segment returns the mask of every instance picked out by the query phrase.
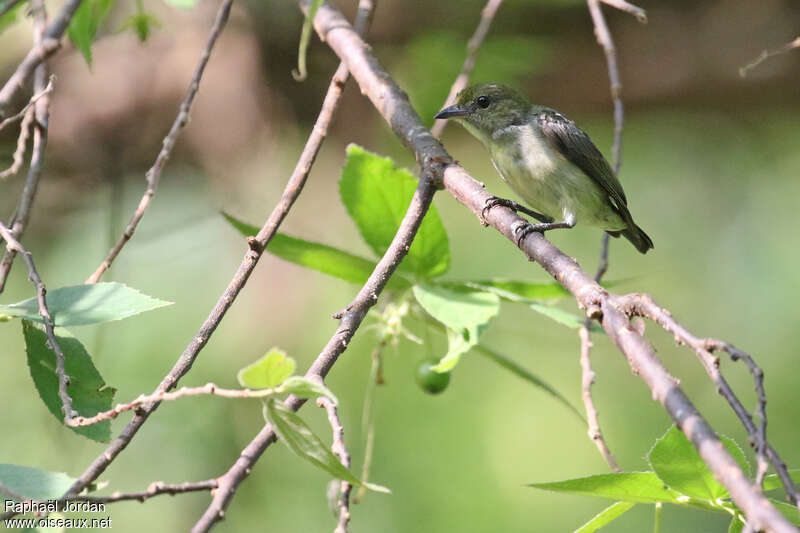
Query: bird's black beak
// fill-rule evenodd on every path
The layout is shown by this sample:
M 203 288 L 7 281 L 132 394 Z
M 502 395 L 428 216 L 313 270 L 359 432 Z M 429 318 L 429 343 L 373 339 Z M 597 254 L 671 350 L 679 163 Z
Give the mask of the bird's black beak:
M 436 119 L 446 119 L 450 118 L 463 116 L 468 115 L 470 111 L 457 105 L 452 105 L 438 112 L 434 117 Z

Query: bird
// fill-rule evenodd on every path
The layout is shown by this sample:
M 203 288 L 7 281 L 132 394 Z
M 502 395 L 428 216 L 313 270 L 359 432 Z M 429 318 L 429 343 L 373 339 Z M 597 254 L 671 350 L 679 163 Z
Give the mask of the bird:
M 487 200 L 481 218 L 494 206 L 501 205 L 527 214 L 540 222 L 516 228 L 518 245 L 531 231 L 542 232 L 573 227 L 579 223 L 601 228 L 614 237 L 624 236 L 643 254 L 654 247 L 651 239 L 633 220 L 623 188 L 609 164 L 587 134 L 563 114 L 549 107 L 532 104 L 524 94 L 508 86 L 497 83 L 484 83 L 467 87 L 458 94 L 454 104 L 439 111 L 434 118 L 455 120 L 486 146 L 494 166 L 504 181 L 527 205 L 494 196 Z

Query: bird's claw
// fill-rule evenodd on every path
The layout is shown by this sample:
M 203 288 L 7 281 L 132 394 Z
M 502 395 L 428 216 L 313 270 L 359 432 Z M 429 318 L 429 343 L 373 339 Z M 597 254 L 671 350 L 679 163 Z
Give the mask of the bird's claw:
M 488 226 L 488 222 L 486 219 L 486 215 L 488 211 L 495 206 L 502 203 L 501 199 L 495 196 L 492 196 L 486 200 L 483 208 L 479 217 L 480 223 L 484 226 Z
M 513 230 L 516 239 L 516 243 L 519 248 L 526 236 L 532 232 L 537 231 L 536 227 L 540 225 L 535 225 L 525 222 L 516 226 Z

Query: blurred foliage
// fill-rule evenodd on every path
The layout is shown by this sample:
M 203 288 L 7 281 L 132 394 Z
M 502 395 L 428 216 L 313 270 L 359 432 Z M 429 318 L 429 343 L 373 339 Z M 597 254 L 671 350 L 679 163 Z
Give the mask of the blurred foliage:
M 7 6 L 11 4 L 13 0 L 7 0 L 0 4 L 0 12 L 5 12 L 0 17 L 0 33 L 8 27 L 17 22 L 20 14 L 26 8 L 27 2 L 21 1 L 6 11 Z
M 393 72 L 401 86 L 405 87 L 413 105 L 427 125 L 433 124 L 433 115 L 441 109 L 453 81 L 461 69 L 466 50 L 464 36 L 445 30 L 441 30 L 418 35 L 404 48 L 403 57 Z M 523 35 L 506 35 L 488 38 L 477 53 L 476 65 L 471 80 L 477 82 L 505 80 L 509 83 L 516 83 L 535 73 L 546 63 L 548 48 L 546 39 Z

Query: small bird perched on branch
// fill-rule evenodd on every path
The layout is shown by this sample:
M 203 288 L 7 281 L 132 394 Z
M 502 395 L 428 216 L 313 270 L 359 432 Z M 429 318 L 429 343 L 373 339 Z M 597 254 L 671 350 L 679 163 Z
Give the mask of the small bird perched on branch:
M 635 224 L 627 206 L 627 200 L 622 187 L 608 163 L 586 133 L 577 127 L 573 121 L 551 108 L 531 104 L 523 94 L 507 86 L 490 83 L 471 86 L 459 93 L 455 104 L 440 111 L 434 118 L 456 120 L 487 147 L 494 165 L 503 179 L 533 210 L 510 200 L 494 197 L 486 203 L 484 213 L 496 205 L 502 205 L 527 214 L 541 223 L 518 228 L 517 235 L 518 244 L 529 232 L 574 227 L 577 222 L 599 227 L 614 237 L 624 236 L 643 254 L 653 247 L 652 241 L 644 231 Z

